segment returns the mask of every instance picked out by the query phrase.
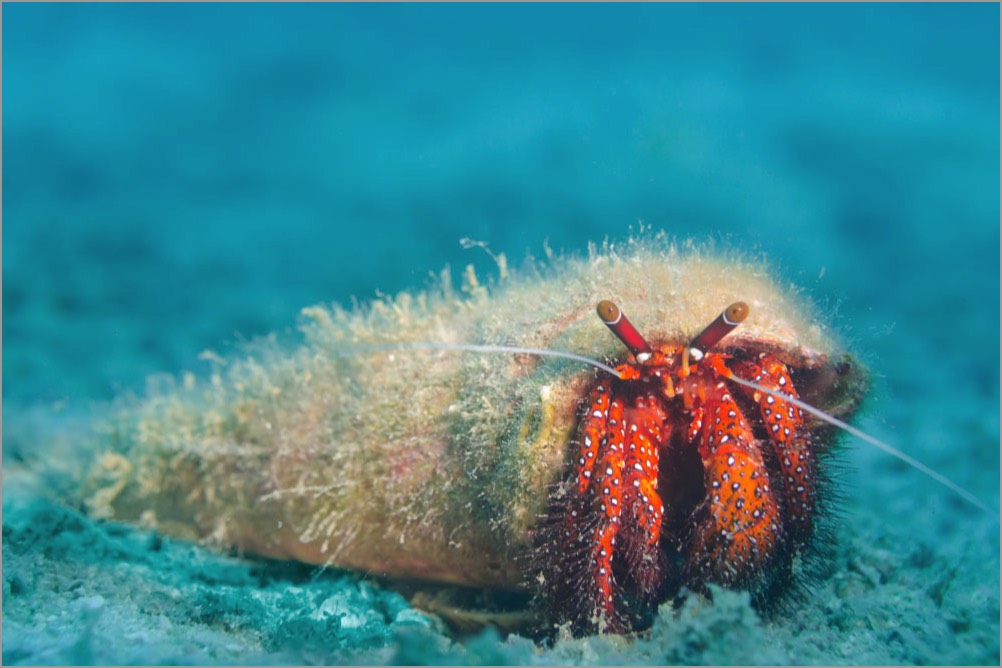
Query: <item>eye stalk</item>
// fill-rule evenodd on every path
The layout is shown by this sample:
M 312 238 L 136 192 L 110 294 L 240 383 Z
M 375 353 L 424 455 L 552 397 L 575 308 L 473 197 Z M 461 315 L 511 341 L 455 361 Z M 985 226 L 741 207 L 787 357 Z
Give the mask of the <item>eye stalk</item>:
M 617 305 L 608 300 L 603 300 L 597 305 L 596 312 L 600 318 L 608 327 L 641 362 L 645 361 L 652 354 L 653 349 L 622 312 Z
M 739 301 L 730 305 L 711 323 L 692 339 L 684 354 L 683 367 L 687 367 L 689 355 L 696 361 L 702 359 L 705 353 L 747 318 L 750 309 L 745 302 Z M 641 362 L 647 360 L 653 352 L 652 348 L 615 303 L 604 299 L 597 306 L 596 311 L 599 317 L 607 326 L 637 358 Z
M 739 301 L 730 305 L 712 322 L 689 343 L 689 354 L 697 361 L 701 359 L 707 350 L 711 348 L 746 319 L 749 313 L 749 307 L 745 302 Z

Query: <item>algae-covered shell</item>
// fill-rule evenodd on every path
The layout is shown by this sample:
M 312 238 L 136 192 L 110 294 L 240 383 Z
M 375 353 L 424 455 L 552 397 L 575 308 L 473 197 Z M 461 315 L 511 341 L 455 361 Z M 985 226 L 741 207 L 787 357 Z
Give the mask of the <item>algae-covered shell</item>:
M 605 361 L 623 357 L 620 344 L 593 315 L 596 302 L 614 298 L 640 330 L 659 341 L 687 341 L 728 304 L 740 298 L 751 306 L 751 315 L 725 342 L 731 348 L 753 343 L 798 367 L 817 370 L 816 403 L 836 413 L 855 400 L 858 387 L 834 392 L 829 371 L 841 357 L 824 329 L 790 291 L 775 284 L 760 264 L 736 257 L 649 241 L 596 247 L 584 258 L 557 258 L 512 274 L 501 261 L 499 278 L 487 288 L 468 269 L 461 288 L 454 288 L 447 273 L 429 290 L 380 299 L 351 310 L 320 306 L 303 309 L 303 344 L 290 351 L 265 343 L 229 360 L 216 359 L 210 379 L 196 382 L 192 377 L 152 393 L 115 415 L 105 449 L 92 468 L 86 493 L 92 514 L 143 523 L 168 534 L 195 539 L 257 555 L 351 568 L 381 575 L 505 589 L 525 587 L 532 529 L 544 514 L 551 488 L 565 474 L 583 392 L 601 371 L 574 361 L 525 355 L 400 348 L 411 342 L 498 344 L 569 351 Z

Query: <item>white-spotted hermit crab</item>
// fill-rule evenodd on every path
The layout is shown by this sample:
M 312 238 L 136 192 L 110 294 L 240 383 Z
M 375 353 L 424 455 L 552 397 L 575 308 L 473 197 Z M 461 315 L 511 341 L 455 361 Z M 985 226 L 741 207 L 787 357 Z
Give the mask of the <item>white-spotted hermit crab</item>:
M 597 313 L 633 355 L 611 376 L 598 381 L 586 397 L 575 442 L 579 446 L 572 483 L 556 503 L 562 517 L 549 539 L 568 558 L 548 560 L 543 569 L 547 599 L 557 600 L 576 628 L 626 630 L 640 622 L 635 612 L 677 593 L 682 584 L 699 590 L 709 583 L 760 590 L 777 578 L 788 577 L 792 558 L 805 548 L 812 532 L 817 492 L 817 452 L 824 447 L 820 434 L 807 428 L 801 408 L 776 395 L 798 398 L 789 368 L 774 353 L 744 349 L 719 352 L 714 347 L 748 315 L 750 307 L 744 302 L 733 303 L 689 343 L 650 345 L 613 302 L 601 301 Z M 732 382 L 736 375 L 765 388 L 771 393 Z M 834 371 L 844 376 L 849 367 Z
M 157 530 L 249 554 L 364 571 L 409 588 L 448 584 L 476 599 L 484 591 L 536 602 L 530 628 L 543 634 L 564 623 L 576 633 L 643 629 L 659 603 L 712 583 L 749 590 L 763 602 L 788 586 L 796 561 L 809 549 L 824 498 L 831 425 L 854 412 L 866 387 L 865 375 L 848 355 L 841 353 L 808 310 L 769 279 L 762 266 L 689 248 L 680 250 L 659 239 L 593 248 L 587 258 L 558 259 L 510 276 L 503 261 L 498 285 L 488 290 L 469 269 L 460 292 L 447 273 L 428 291 L 383 299 L 353 310 L 318 307 L 303 310 L 305 343 L 291 351 L 264 342 L 234 360 L 213 356 L 211 377 L 157 388 L 113 415 L 83 492 L 93 515 L 143 523 Z M 600 316 L 629 350 L 626 356 L 593 316 L 597 302 Z M 419 590 L 414 600 L 436 610 L 436 599 Z M 621 360 L 615 369 L 594 359 Z

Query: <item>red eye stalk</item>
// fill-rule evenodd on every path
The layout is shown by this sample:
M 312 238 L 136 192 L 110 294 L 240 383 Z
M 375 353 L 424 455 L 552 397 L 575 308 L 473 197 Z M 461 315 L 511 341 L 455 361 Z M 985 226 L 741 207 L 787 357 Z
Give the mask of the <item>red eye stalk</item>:
M 640 361 L 644 360 L 654 352 L 648 343 L 616 305 L 612 301 L 604 300 L 597 305 L 597 314 L 609 328 Z
M 697 360 L 701 359 L 704 353 L 717 343 L 740 323 L 745 320 L 749 312 L 748 304 L 739 301 L 728 306 L 717 318 L 692 340 L 689 346 L 693 358 Z

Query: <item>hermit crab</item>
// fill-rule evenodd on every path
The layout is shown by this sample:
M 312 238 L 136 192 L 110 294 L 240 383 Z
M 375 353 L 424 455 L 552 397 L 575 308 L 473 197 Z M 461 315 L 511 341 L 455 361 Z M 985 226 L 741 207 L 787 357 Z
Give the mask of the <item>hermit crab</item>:
M 627 611 L 642 609 L 644 600 L 660 600 L 683 584 L 699 589 L 710 583 L 757 589 L 779 577 L 789 577 L 791 560 L 806 547 L 812 533 L 818 490 L 817 453 L 824 447 L 817 431 L 806 428 L 802 410 L 785 398 L 798 399 L 789 368 L 774 353 L 743 348 L 724 352 L 713 351 L 722 338 L 747 317 L 750 308 L 743 301 L 732 304 L 687 344 L 650 345 L 612 301 L 599 302 L 597 313 L 633 355 L 591 389 L 583 403 L 575 444 L 579 447 L 571 483 L 557 499 L 558 517 L 546 541 L 567 557 L 548 559 L 543 566 L 548 599 L 562 601 L 561 608 L 577 628 L 627 630 L 639 619 Z M 735 377 L 745 378 L 746 386 L 732 382 Z M 836 374 L 850 371 L 845 361 Z
M 144 398 L 123 402 L 106 423 L 84 490 L 85 504 L 94 516 L 137 522 L 163 532 L 248 554 L 357 570 L 402 587 L 435 610 L 432 587 L 450 586 L 476 600 L 485 591 L 526 606 L 529 627 L 543 634 L 561 625 L 576 633 L 643 629 L 660 603 L 716 585 L 750 590 L 761 601 L 782 593 L 810 545 L 826 501 L 826 463 L 833 429 L 814 414 L 846 419 L 858 406 L 866 387 L 865 374 L 795 293 L 775 283 L 762 263 L 657 238 L 591 248 L 586 258 L 551 258 L 511 273 L 501 256 L 493 284 L 483 285 L 470 267 L 457 288 L 446 271 L 427 290 L 384 298 L 348 310 L 337 306 L 303 309 L 303 344 L 290 350 L 265 340 L 229 358 L 207 353 L 210 370 L 201 382 L 193 374 L 152 387 Z

